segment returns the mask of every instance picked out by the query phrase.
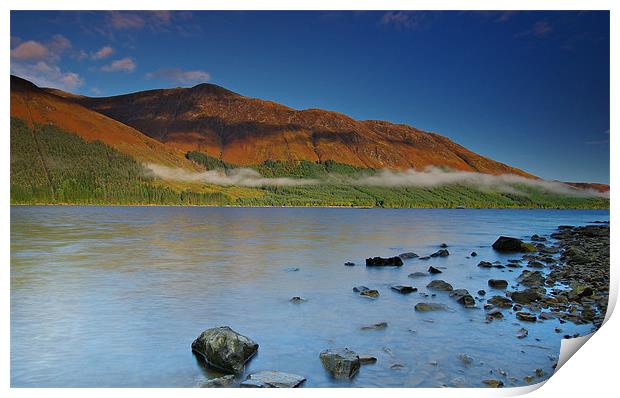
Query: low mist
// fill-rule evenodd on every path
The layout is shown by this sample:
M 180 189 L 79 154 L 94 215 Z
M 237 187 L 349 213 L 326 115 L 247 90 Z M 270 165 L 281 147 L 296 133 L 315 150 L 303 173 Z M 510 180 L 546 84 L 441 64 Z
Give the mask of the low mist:
M 604 193 L 594 190 L 588 190 L 578 189 L 558 181 L 536 180 L 512 174 L 496 175 L 485 174 L 476 172 L 454 171 L 448 171 L 434 167 L 430 167 L 421 172 L 411 168 L 403 171 L 381 170 L 375 175 L 355 179 L 350 181 L 352 185 L 391 187 L 400 187 L 404 186 L 419 187 L 432 187 L 456 184 L 473 186 L 481 190 L 528 195 L 525 191 L 519 190 L 519 186 L 533 187 L 546 192 L 575 196 L 588 197 L 609 197 L 609 193 Z
M 156 176 L 163 179 L 199 183 L 206 183 L 225 186 L 259 187 L 268 186 L 294 186 L 315 185 L 323 183 L 335 183 L 356 186 L 391 187 L 434 187 L 457 184 L 471 186 L 481 190 L 516 194 L 527 196 L 528 192 L 518 188 L 527 187 L 532 187 L 546 192 L 581 197 L 609 197 L 609 192 L 604 193 L 593 190 L 578 189 L 557 181 L 535 180 L 511 174 L 493 175 L 474 172 L 456 171 L 447 171 L 433 166 L 421 171 L 413 169 L 398 171 L 383 169 L 376 174 L 352 178 L 341 175 L 333 174 L 322 180 L 281 177 L 282 178 L 271 178 L 263 177 L 258 171 L 248 168 L 239 168 L 224 170 L 220 169 L 201 172 L 193 172 L 179 168 L 175 168 L 154 164 L 148 164 L 147 168 Z
M 267 178 L 262 176 L 255 170 L 247 168 L 239 168 L 224 170 L 220 169 L 201 172 L 193 172 L 179 168 L 172 168 L 165 166 L 154 164 L 147 164 L 147 168 L 156 176 L 163 179 L 188 182 L 205 183 L 227 186 L 259 187 L 264 186 L 292 186 L 311 185 L 318 184 L 320 180 L 288 178 L 284 177 L 280 178 Z

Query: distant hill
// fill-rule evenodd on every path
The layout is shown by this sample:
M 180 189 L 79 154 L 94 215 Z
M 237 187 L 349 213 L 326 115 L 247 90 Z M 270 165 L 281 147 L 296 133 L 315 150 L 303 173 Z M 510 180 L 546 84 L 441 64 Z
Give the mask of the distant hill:
M 535 176 L 476 154 L 440 135 L 382 121 L 356 121 L 342 114 L 319 110 L 298 111 L 270 102 L 244 97 L 214 85 L 201 85 L 187 89 L 156 90 L 105 98 L 93 98 L 67 93 L 57 89 L 43 89 L 19 77 L 11 76 L 11 204 L 140 204 L 302 206 L 423 207 L 490 207 L 609 208 L 609 199 L 600 196 L 567 194 L 538 187 L 541 182 Z M 371 176 L 381 179 L 383 169 L 419 169 L 427 166 L 492 174 L 516 174 L 533 183 L 514 183 L 514 189 L 495 190 L 459 183 L 429 187 L 368 185 L 355 183 Z M 575 188 L 608 191 L 610 187 L 600 184 L 571 183 Z M 262 178 L 280 182 L 275 184 L 255 183 Z M 206 180 L 204 172 L 218 170 Z
M 358 121 L 340 113 L 317 109 L 297 110 L 272 102 L 243 96 L 212 84 L 201 84 L 191 88 L 160 89 L 102 98 L 67 96 L 73 101 L 128 125 L 157 140 L 185 151 L 199 151 L 227 162 L 243 165 L 258 164 L 266 160 L 296 161 L 300 160 L 317 161 L 331 160 L 358 167 L 402 169 L 414 168 L 419 169 L 432 166 L 491 174 L 514 174 L 532 178 L 536 177 L 523 171 L 479 155 L 438 134 L 427 132 L 405 125 L 373 120 Z

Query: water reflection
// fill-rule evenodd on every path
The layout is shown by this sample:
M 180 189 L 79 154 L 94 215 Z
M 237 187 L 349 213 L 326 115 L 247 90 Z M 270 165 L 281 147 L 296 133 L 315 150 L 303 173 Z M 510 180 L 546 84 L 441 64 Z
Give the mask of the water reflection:
M 504 371 L 519 384 L 538 367 L 551 374 L 553 358 L 558 356 L 561 335 L 553 332 L 556 320 L 527 325 L 529 337 L 521 341 L 514 336 L 521 325 L 508 313 L 505 320 L 486 325 L 482 309 L 465 310 L 444 294 L 422 299 L 430 277 L 410 279 L 407 274 L 434 266 L 445 268 L 439 278 L 472 292 L 487 288 L 488 278 L 515 279 L 519 271 L 477 268 L 478 261 L 510 258 L 496 254 L 488 247 L 500 233 L 517 236 L 550 233 L 557 225 L 584 223 L 609 217 L 608 211 L 310 209 L 192 208 L 128 207 L 12 207 L 11 212 L 11 381 L 13 386 L 193 386 L 220 374 L 201 365 L 191 352 L 190 344 L 204 328 L 226 324 L 260 343 L 259 353 L 248 365 L 247 372 L 270 369 L 305 375 L 305 386 L 479 386 L 481 380 Z M 353 381 L 334 381 L 323 370 L 317 355 L 321 349 L 341 345 L 378 358 L 378 363 L 364 367 Z M 387 256 L 410 250 L 425 256 L 435 251 L 440 242 L 447 242 L 451 256 L 428 261 L 410 260 L 400 269 L 367 269 L 363 266 L 344 267 L 345 260 L 362 264 L 366 256 Z M 421 300 L 447 304 L 453 312 L 415 313 L 412 307 Z M 382 295 L 376 300 L 363 299 L 350 291 L 358 284 L 378 289 Z M 402 296 L 388 289 L 392 283 L 417 286 L 420 292 Z M 385 321 L 390 325 L 381 331 L 361 331 L 361 326 Z M 589 331 L 589 327 L 564 324 L 562 334 Z M 457 357 L 462 352 L 475 359 L 466 366 Z M 294 295 L 308 299 L 298 306 L 287 301 Z M 474 260 L 466 258 L 473 249 L 480 254 Z

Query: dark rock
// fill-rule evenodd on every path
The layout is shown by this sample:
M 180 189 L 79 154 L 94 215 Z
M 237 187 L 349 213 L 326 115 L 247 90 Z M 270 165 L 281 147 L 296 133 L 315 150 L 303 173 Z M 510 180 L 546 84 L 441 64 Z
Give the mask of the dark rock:
M 522 328 L 518 330 L 516 336 L 517 338 L 522 339 L 528 336 L 529 333 L 527 329 L 523 328 Z
M 360 296 L 368 297 L 372 298 L 376 298 L 380 295 L 378 291 L 373 289 L 369 289 L 360 292 Z
M 537 242 L 545 242 L 547 239 L 536 234 L 535 234 L 531 236 L 530 240 Z
M 235 376 L 233 375 L 226 375 L 224 376 L 210 379 L 205 382 L 201 387 L 204 388 L 223 388 L 232 386 L 235 381 Z
M 487 300 L 488 303 L 500 308 L 508 308 L 512 307 L 512 301 L 509 299 L 505 297 L 501 296 L 493 296 Z
M 510 293 L 510 298 L 515 302 L 521 304 L 530 304 L 538 301 L 542 299 L 544 294 L 541 292 L 545 290 L 543 289 L 539 290 L 538 288 L 535 289 L 531 288 L 530 289 L 526 289 L 522 291 L 516 291 Z
M 442 280 L 437 279 L 439 280 L 434 280 L 429 283 L 426 287 L 430 289 L 432 289 L 444 291 L 452 291 L 453 289 L 452 285 Z
M 353 287 L 353 292 L 361 292 L 369 290 L 371 290 L 367 287 L 362 285 L 360 286 Z
M 490 320 L 497 319 L 501 319 L 503 318 L 503 314 L 500 309 L 496 308 L 491 308 L 487 313 L 487 319 Z
M 361 327 L 361 330 L 379 330 L 387 328 L 388 324 L 387 322 L 381 322 L 375 324 Z
M 379 257 L 369 258 L 366 259 L 366 266 L 402 266 L 403 262 L 401 258 L 397 256 L 396 257 L 386 258 Z
M 323 366 L 334 378 L 352 378 L 358 371 L 360 367 L 360 360 L 358 354 L 346 348 L 342 349 L 328 349 L 320 353 L 320 359 Z
M 391 286 L 391 289 L 396 291 L 402 294 L 408 294 L 414 292 L 416 292 L 418 289 L 411 286 L 395 285 L 396 286 Z
M 478 263 L 478 267 L 485 268 L 490 268 L 494 267 L 494 264 L 490 262 L 485 261 L 481 261 Z
M 295 304 L 299 304 L 306 301 L 306 300 L 298 296 L 294 296 L 289 300 L 290 302 Z
M 355 263 L 351 262 L 345 262 L 344 265 L 347 266 L 355 266 Z
M 444 249 L 441 249 L 436 252 L 430 255 L 430 257 L 445 257 L 449 255 L 449 254 L 448 250 Z
M 486 291 L 484 290 L 480 290 L 477 292 L 479 296 L 484 296 L 486 295 Z
M 534 271 L 524 270 L 518 278 L 517 277 L 517 282 L 525 286 L 531 287 L 535 287 L 542 286 L 545 282 L 545 278 L 540 271 Z
M 468 308 L 476 307 L 475 306 L 475 301 L 474 299 L 469 293 L 466 289 L 457 289 L 450 292 L 450 297 L 454 298 L 458 303 L 463 305 Z
M 466 354 L 462 353 L 461 353 L 457 355 L 457 357 L 464 365 L 469 366 L 472 364 L 473 364 L 474 360 L 472 357 Z
M 497 251 L 504 252 L 535 252 L 536 248 L 531 244 L 525 243 L 520 239 L 509 237 L 501 236 L 493 243 L 492 247 Z
M 538 261 L 534 260 L 530 260 L 528 263 L 528 267 L 537 268 L 544 268 L 544 264 Z
M 261 371 L 250 375 L 249 375 L 245 381 L 240 384 L 240 387 L 261 388 L 292 388 L 297 387 L 306 380 L 303 376 L 275 371 Z
M 445 305 L 438 303 L 419 303 L 414 306 L 416 311 L 424 312 L 433 311 L 440 311 L 447 310 L 447 308 Z
M 400 253 L 399 257 L 403 259 L 411 259 L 420 257 L 415 253 L 411 252 Z
M 192 344 L 192 350 L 197 353 L 202 355 L 207 362 L 212 366 L 226 372 L 238 374 L 242 372 L 245 364 L 258 351 L 258 344 L 247 337 L 234 331 L 229 327 L 225 326 L 205 330 Z
M 445 243 L 441 243 L 440 246 L 440 248 L 446 248 L 449 246 Z
M 377 358 L 373 356 L 369 355 L 359 355 L 359 360 L 361 365 L 377 363 Z
M 429 260 L 430 258 L 430 256 L 422 256 L 424 257 L 419 257 L 420 260 Z
M 502 381 L 493 379 L 486 379 L 488 380 L 483 380 L 482 383 L 492 388 L 500 388 L 504 386 L 504 384 Z
M 415 272 L 410 274 L 407 276 L 411 278 L 424 277 L 429 275 L 428 273 L 420 272 Z
M 536 322 L 536 315 L 526 312 L 518 312 L 517 311 L 516 316 L 519 320 L 530 322 Z
M 506 280 L 496 279 L 492 279 L 488 280 L 488 285 L 493 288 L 498 289 L 504 289 L 508 287 L 508 283 Z
M 437 274 L 442 273 L 442 271 L 432 266 L 430 266 L 428 270 L 429 273 L 433 274 Z
M 475 251 L 471 253 L 470 256 L 472 257 L 476 257 L 478 255 Z

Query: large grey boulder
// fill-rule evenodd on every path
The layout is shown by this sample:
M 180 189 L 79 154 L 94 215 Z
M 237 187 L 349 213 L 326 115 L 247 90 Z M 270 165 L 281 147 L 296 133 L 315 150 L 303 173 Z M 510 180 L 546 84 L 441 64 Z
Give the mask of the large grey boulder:
M 252 388 L 292 388 L 297 387 L 306 380 L 303 376 L 275 371 L 262 371 L 248 375 L 246 380 L 241 383 L 239 387 Z
M 258 344 L 249 338 L 238 333 L 227 326 L 206 329 L 192 344 L 192 350 L 197 353 L 203 356 L 208 364 L 225 372 L 230 373 L 238 374 L 242 372 L 245 364 L 258 350 Z
M 320 359 L 323 366 L 334 378 L 352 378 L 358 371 L 360 367 L 360 359 L 357 353 L 346 348 L 342 349 L 329 349 L 325 350 L 320 353 Z

